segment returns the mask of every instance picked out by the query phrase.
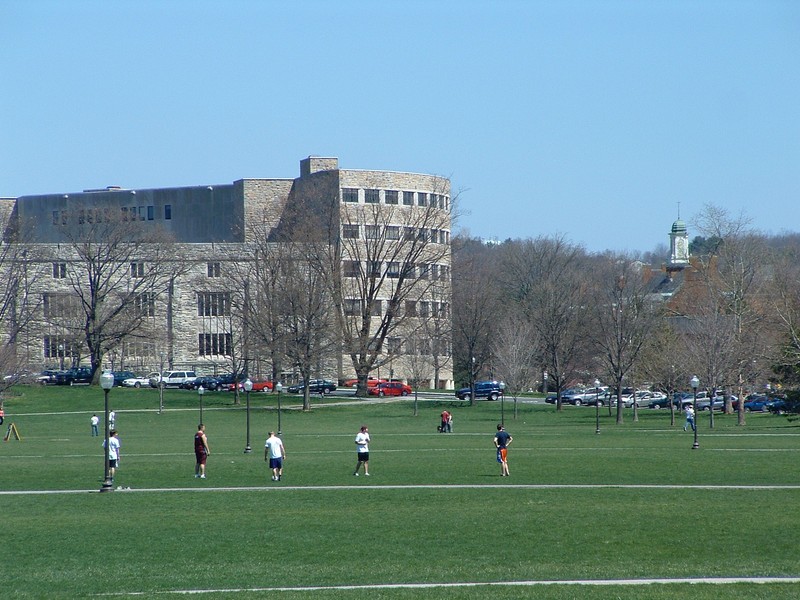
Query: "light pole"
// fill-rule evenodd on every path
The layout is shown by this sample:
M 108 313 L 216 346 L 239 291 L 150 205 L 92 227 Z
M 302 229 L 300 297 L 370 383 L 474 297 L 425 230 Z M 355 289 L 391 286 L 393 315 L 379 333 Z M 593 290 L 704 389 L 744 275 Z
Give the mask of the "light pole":
M 163 396 L 164 384 L 163 380 L 164 366 L 164 360 L 165 356 L 163 351 L 160 354 L 160 358 L 159 385 L 159 414 L 163 414 Z
M 693 391 L 693 409 L 694 415 L 693 419 L 694 441 L 691 449 L 698 449 L 699 447 L 697 427 L 697 409 L 696 405 L 697 395 L 697 390 L 699 386 L 700 382 L 699 378 L 695 374 L 690 381 L 691 386 Z
M 198 389 L 199 402 L 200 414 L 200 424 L 203 424 L 203 396 L 205 392 L 205 388 L 201 385 Z
M 281 398 L 282 386 L 281 382 L 276 382 L 275 389 L 277 393 L 277 397 L 278 401 L 277 400 L 278 418 L 278 435 L 282 435 L 281 418 Z
M 253 383 L 248 376 L 243 385 L 246 395 L 246 446 L 243 453 L 251 453 L 250 434 L 250 393 L 253 388 Z
M 545 397 L 546 398 L 548 394 L 548 379 L 549 375 L 547 371 L 548 370 L 544 370 L 542 374 L 543 383 L 542 388 L 542 392 Z
M 109 446 L 109 405 L 108 398 L 109 392 L 113 386 L 114 380 L 112 373 L 106 371 L 100 377 L 100 385 L 104 392 L 105 432 L 103 451 L 104 453 L 104 479 L 101 487 L 100 492 L 109 492 L 113 490 L 113 484 L 110 477 Z
M 64 355 L 65 348 L 64 344 L 59 344 L 58 348 L 59 352 L 60 360 L 60 370 L 64 372 L 64 365 L 65 353 Z
M 595 392 L 595 397 L 596 419 L 596 434 L 600 434 L 599 409 L 600 404 L 599 391 L 600 381 L 597 379 L 594 380 Z
M 470 383 L 470 405 L 475 405 L 475 358 L 473 355 L 471 358 Z
M 501 405 L 501 423 L 504 427 L 504 398 L 505 396 L 504 391 L 506 386 L 504 382 L 500 382 L 499 385 L 500 389 Z

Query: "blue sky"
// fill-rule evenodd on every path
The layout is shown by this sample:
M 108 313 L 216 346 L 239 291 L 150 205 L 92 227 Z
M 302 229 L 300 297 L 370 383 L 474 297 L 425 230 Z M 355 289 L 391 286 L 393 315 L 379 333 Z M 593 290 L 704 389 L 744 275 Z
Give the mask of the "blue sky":
M 768 233 L 800 230 L 800 1 L 537 1 L 405 0 L 401 2 L 309 1 L 98 1 L 0 0 L 0 197 L 75 191 L 112 185 L 139 188 L 226 183 L 246 177 L 291 178 L 299 175 L 299 160 L 309 155 L 338 156 L 342 168 L 421 172 L 450 176 L 463 210 L 458 226 L 476 236 L 499 239 L 559 234 L 591 250 L 650 250 L 664 242 L 678 211 L 688 224 L 707 202 L 753 218 L 753 227 Z

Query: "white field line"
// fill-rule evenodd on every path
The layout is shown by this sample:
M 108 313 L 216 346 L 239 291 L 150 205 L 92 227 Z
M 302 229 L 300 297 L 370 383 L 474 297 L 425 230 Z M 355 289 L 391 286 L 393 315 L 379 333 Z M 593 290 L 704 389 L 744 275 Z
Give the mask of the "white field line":
M 116 493 L 157 493 L 180 492 L 242 492 L 265 491 L 327 491 L 370 490 L 374 491 L 420 489 L 492 489 L 515 490 L 549 490 L 564 489 L 568 490 L 591 489 L 637 489 L 660 490 L 739 490 L 762 491 L 785 490 L 800 490 L 800 484 L 796 485 L 691 485 L 669 484 L 458 484 L 380 485 L 328 485 L 306 486 L 282 486 L 278 484 L 266 486 L 204 487 L 143 488 L 117 487 Z M 100 493 L 97 488 L 87 489 L 57 490 L 22 490 L 0 491 L 0 496 L 50 495 L 69 494 Z
M 763 584 L 788 583 L 800 583 L 800 577 L 716 577 L 714 578 L 685 578 L 669 579 L 663 578 L 641 579 L 567 580 L 539 580 L 496 582 L 452 582 L 430 583 L 402 583 L 361 585 L 273 587 L 230 588 L 156 591 L 140 592 L 116 592 L 95 594 L 99 596 L 140 596 L 178 594 L 182 595 L 259 592 L 295 592 L 343 590 L 417 589 L 499 587 L 507 586 L 514 587 L 551 586 L 555 585 L 612 586 L 636 586 L 660 584 L 708 584 L 723 585 L 747 583 Z

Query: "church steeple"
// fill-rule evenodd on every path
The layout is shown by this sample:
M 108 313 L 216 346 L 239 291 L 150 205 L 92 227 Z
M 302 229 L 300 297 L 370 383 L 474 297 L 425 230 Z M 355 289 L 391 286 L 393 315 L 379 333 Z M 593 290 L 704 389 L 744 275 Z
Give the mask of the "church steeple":
M 680 212 L 678 218 L 673 224 L 670 234 L 670 258 L 667 266 L 669 270 L 680 270 L 685 266 L 689 264 L 689 243 L 686 225 L 680 218 Z

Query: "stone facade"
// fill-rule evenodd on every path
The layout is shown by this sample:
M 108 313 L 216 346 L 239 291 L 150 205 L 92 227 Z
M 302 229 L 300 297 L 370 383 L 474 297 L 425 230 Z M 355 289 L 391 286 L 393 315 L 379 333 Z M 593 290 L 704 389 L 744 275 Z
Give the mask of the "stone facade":
M 378 219 L 384 232 L 414 231 L 432 241 L 430 253 L 422 253 L 420 261 L 430 254 L 436 262 L 425 269 L 435 269 L 436 286 L 420 286 L 423 304 L 435 297 L 435 307 L 450 309 L 450 189 L 448 180 L 430 175 L 339 169 L 337 158 L 309 157 L 301 161 L 299 179 L 242 179 L 229 184 L 138 190 L 111 188 L 74 193 L 31 196 L 2 200 L 0 207 L 6 218 L 5 243 L 25 242 L 39 258 L 25 264 L 36 284 L 30 287 L 31 296 L 69 295 L 69 279 L 57 277 L 57 263 L 69 265 L 78 260 L 57 226 L 69 211 L 79 211 L 82 219 L 102 221 L 103 211 L 120 211 L 141 227 L 159 228 L 171 236 L 174 250 L 169 259 L 184 266 L 156 298 L 150 319 L 139 338 L 122 340 L 104 366 L 147 372 L 158 369 L 162 353 L 167 367 L 187 367 L 203 373 L 229 371 L 231 356 L 203 352 L 203 338 L 224 350 L 223 336 L 235 334 L 231 317 L 202 314 L 204 302 L 216 301 L 213 295 L 226 288 L 226 275 L 235 264 L 252 254 L 251 226 L 257 224 L 279 243 L 281 232 L 289 232 L 310 214 L 330 224 L 330 243 L 339 245 L 344 225 L 358 225 L 364 237 L 376 227 L 358 219 Z M 42 316 L 17 339 L 18 350 L 30 368 L 68 366 L 86 355 L 66 340 L 57 322 Z M 343 354 L 328 362 L 319 376 L 343 380 L 355 375 L 348 356 Z M 418 351 L 409 339 L 406 350 L 391 361 L 391 372 L 397 378 L 411 378 L 404 370 L 407 355 Z M 437 370 L 438 380 L 429 382 L 438 387 L 452 387 L 452 367 L 447 357 Z M 249 368 L 252 375 L 268 375 L 271 367 L 256 356 Z M 449 333 L 436 343 L 450 355 Z M 349 260 L 347 245 L 342 243 L 341 260 Z M 389 377 L 388 368 L 374 375 Z M 392 269 L 393 262 L 387 260 L 382 268 Z M 291 367 L 282 374 L 291 381 Z M 358 244 L 365 248 L 370 242 L 366 239 Z

